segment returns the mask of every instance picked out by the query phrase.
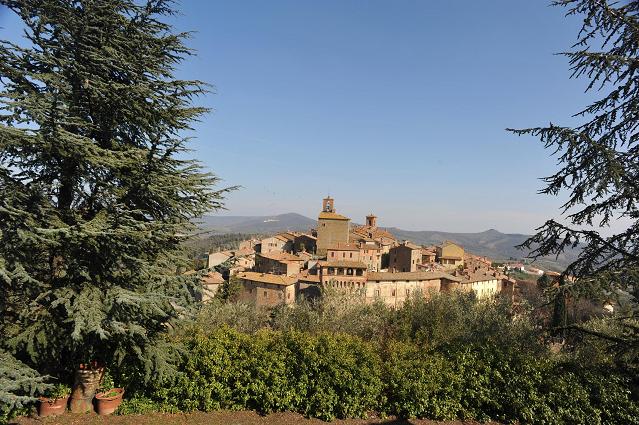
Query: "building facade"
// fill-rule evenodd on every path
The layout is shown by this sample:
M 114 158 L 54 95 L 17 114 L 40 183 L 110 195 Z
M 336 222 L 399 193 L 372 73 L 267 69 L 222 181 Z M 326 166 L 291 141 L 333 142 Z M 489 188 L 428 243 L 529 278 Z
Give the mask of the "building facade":
M 394 272 L 412 272 L 417 271 L 419 265 L 422 261 L 422 248 L 410 242 L 406 241 L 390 249 L 389 254 L 389 271 Z
M 242 284 L 242 289 L 240 292 L 239 301 L 252 304 L 258 307 L 274 307 L 283 304 L 287 305 L 294 304 L 296 299 L 296 289 L 297 279 L 293 277 L 254 272 L 246 272 L 238 274 Z
M 442 245 L 437 247 L 436 254 L 437 261 L 447 269 L 454 269 L 464 265 L 464 249 L 459 245 L 455 243 L 449 241 L 445 241 Z
M 305 262 L 304 258 L 292 254 L 281 252 L 270 252 L 272 253 L 260 254 L 256 254 L 255 263 L 254 271 L 261 273 L 268 273 L 280 275 L 292 276 L 300 273 L 303 268 Z
M 329 197 L 323 199 L 323 205 L 322 210 L 318 216 L 316 251 L 318 255 L 322 256 L 326 255 L 327 250 L 330 245 L 337 243 L 348 243 L 349 239 L 350 219 L 335 212 L 333 198 Z

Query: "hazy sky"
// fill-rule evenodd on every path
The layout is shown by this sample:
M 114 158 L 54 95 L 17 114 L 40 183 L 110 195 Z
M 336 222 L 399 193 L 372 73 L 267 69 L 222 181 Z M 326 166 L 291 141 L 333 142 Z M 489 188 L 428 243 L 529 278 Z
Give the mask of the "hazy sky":
M 368 212 L 378 214 L 380 225 L 417 230 L 478 231 L 494 228 L 506 232 L 529 232 L 552 216 L 557 216 L 559 201 L 536 193 L 541 186 L 540 177 L 552 173 L 557 165 L 536 139 L 512 136 L 504 128 L 573 123 L 571 116 L 590 99 L 583 80 L 571 80 L 566 58 L 553 54 L 568 49 L 575 40 L 579 19 L 564 17 L 564 9 L 549 6 L 546 0 L 424 0 L 420 1 L 308 0 L 205 1 L 183 0 L 175 23 L 178 29 L 196 31 L 190 45 L 199 52 L 182 66 L 178 76 L 203 80 L 215 85 L 215 92 L 199 100 L 215 110 L 198 125 L 192 153 L 229 185 L 240 185 L 244 188 L 228 196 L 226 215 L 268 215 L 294 211 L 315 218 L 327 193 L 335 197 L 337 210 L 361 223 Z M 3 10 L 0 15 L 0 38 L 14 38 L 19 24 Z

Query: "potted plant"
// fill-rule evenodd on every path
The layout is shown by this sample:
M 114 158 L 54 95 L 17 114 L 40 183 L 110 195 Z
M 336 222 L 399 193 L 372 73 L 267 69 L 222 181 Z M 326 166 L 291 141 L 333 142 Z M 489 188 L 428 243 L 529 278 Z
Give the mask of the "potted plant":
M 105 373 L 101 383 L 99 392 L 96 396 L 96 410 L 99 415 L 108 415 L 114 413 L 121 403 L 124 392 L 124 388 L 114 388 L 114 382 L 109 372 Z
M 38 410 L 38 415 L 42 417 L 58 415 L 65 412 L 71 391 L 70 387 L 63 384 L 57 384 L 47 391 L 46 391 L 44 396 L 39 397 Z

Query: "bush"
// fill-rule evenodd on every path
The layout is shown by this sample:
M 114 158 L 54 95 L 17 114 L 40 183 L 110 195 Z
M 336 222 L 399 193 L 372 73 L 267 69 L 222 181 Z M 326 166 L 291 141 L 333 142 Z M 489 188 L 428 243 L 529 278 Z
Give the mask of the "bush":
M 382 386 L 378 356 L 369 344 L 348 335 L 330 334 L 311 335 L 293 331 L 281 333 L 265 330 L 260 331 L 253 335 L 244 334 L 227 327 L 223 327 L 210 333 L 199 332 L 192 335 L 186 342 L 188 353 L 181 368 L 182 374 L 176 383 L 170 387 L 153 389 L 151 397 L 155 402 L 184 411 L 228 409 L 233 410 L 249 409 L 265 413 L 276 411 L 293 411 L 327 420 L 335 418 L 358 417 L 378 408 Z
M 386 413 L 396 415 L 403 418 L 427 418 L 441 420 L 449 420 L 458 418 L 463 411 L 462 400 L 463 381 L 461 375 L 453 368 L 453 364 L 442 355 L 435 353 L 427 354 L 416 345 L 398 342 L 394 342 L 387 349 L 385 392 L 387 403 L 385 407 Z
M 406 418 L 413 417 L 442 420 L 469 419 L 540 424 L 613 424 L 618 423 L 639 424 L 639 412 L 631 391 L 634 383 L 607 357 L 585 343 L 581 349 L 556 355 L 549 352 L 538 332 L 525 317 L 513 317 L 507 304 L 496 302 L 480 302 L 466 294 L 437 295 L 429 300 L 414 298 L 396 311 L 381 305 L 370 305 L 334 295 L 318 302 L 277 309 L 268 317 L 265 312 L 240 304 L 212 304 L 203 309 L 198 319 L 174 334 L 172 343 L 184 346 L 178 381 L 169 384 L 160 383 L 129 394 L 135 397 L 123 405 L 119 412 L 178 411 L 230 409 L 249 409 L 261 412 L 292 411 L 326 420 L 363 416 L 371 410 Z M 234 313 L 237 320 L 232 327 Z

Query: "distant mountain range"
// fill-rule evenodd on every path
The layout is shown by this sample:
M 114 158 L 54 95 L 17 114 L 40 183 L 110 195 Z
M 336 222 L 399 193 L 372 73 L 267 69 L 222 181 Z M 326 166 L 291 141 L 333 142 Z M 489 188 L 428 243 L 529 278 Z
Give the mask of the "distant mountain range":
M 515 247 L 527 239 L 530 235 L 520 234 L 505 234 L 493 229 L 477 233 L 457 233 L 434 231 L 410 231 L 397 228 L 385 228 L 400 240 L 408 240 L 421 245 L 434 245 L 449 240 L 462 245 L 468 252 L 498 260 L 518 259 L 526 257 L 527 252 L 519 250 Z M 317 221 L 296 213 L 289 213 L 272 216 L 205 216 L 198 225 L 205 230 L 209 230 L 213 234 L 243 233 L 256 234 L 267 234 L 285 231 L 305 231 L 316 226 Z M 576 258 L 577 249 L 564 253 L 556 259 L 552 257 L 538 260 L 536 264 L 543 268 L 554 270 L 561 270 Z
M 201 221 L 200 227 L 206 230 L 210 230 L 216 233 L 240 233 L 267 234 L 286 231 L 306 231 L 316 226 L 317 221 L 296 213 L 289 213 L 273 216 L 204 216 Z

